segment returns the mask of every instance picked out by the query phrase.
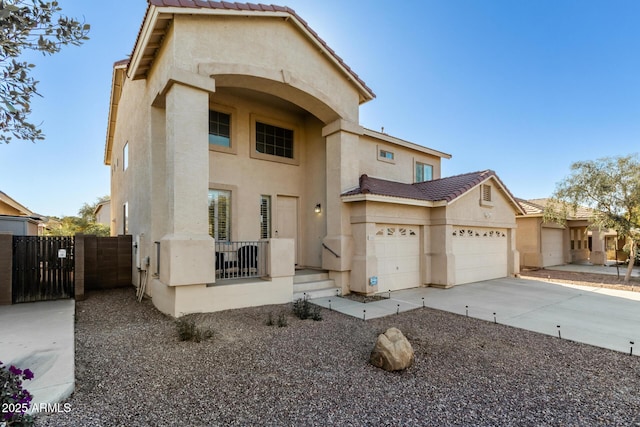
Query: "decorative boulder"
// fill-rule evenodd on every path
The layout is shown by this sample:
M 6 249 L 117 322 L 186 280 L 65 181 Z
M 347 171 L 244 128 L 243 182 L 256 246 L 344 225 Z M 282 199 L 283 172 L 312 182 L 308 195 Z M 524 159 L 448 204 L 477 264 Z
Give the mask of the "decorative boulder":
M 387 371 L 394 371 L 406 369 L 412 365 L 414 358 L 414 352 L 410 343 L 399 329 L 393 327 L 388 329 L 385 333 L 379 335 L 375 346 L 370 357 L 370 363 L 375 366 L 383 369 Z

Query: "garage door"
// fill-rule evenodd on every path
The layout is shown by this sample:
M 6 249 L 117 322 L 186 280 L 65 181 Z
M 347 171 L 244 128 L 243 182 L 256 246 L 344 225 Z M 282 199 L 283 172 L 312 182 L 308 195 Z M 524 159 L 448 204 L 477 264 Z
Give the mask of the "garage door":
M 508 268 L 507 261 L 508 257 L 507 229 L 472 228 L 466 227 L 454 227 L 452 251 L 455 255 L 455 270 L 456 284 L 460 284 L 505 277 L 507 276 Z
M 543 267 L 559 265 L 564 264 L 563 245 L 563 230 L 561 229 L 543 228 L 541 237 L 542 239 L 542 257 Z
M 420 246 L 419 229 L 415 226 L 394 225 L 378 223 L 375 242 L 376 252 L 378 259 L 378 287 L 379 291 L 397 290 L 417 287 L 421 285 L 420 280 Z

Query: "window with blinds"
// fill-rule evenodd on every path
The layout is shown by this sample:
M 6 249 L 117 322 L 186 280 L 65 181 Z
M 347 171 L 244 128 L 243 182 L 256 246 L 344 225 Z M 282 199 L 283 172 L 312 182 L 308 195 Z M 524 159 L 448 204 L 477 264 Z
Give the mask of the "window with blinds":
M 209 234 L 217 241 L 231 241 L 231 192 L 223 190 L 209 190 L 209 213 Z
M 209 143 L 212 144 L 224 147 L 231 147 L 231 130 L 230 115 L 218 111 L 210 110 L 209 113 Z
M 260 199 L 260 239 L 267 239 L 271 237 L 271 196 L 266 195 L 262 195 Z

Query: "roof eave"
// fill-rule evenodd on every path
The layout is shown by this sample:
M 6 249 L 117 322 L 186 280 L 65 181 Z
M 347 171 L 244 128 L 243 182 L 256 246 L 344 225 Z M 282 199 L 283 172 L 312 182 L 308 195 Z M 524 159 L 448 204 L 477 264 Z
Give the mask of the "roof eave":
M 111 157 L 113 144 L 113 140 L 115 133 L 116 122 L 120 97 L 122 90 L 122 86 L 124 82 L 123 73 L 125 73 L 127 67 L 126 63 L 119 62 L 114 65 L 112 76 L 112 80 L 108 118 L 108 125 L 105 145 L 104 164 L 107 165 L 111 165 Z
M 452 155 L 417 144 L 383 133 L 371 130 L 372 129 L 363 128 L 363 134 L 375 138 L 380 139 L 386 142 L 414 150 L 419 151 L 423 153 L 446 159 L 451 159 Z
M 150 5 L 131 57 L 131 63 L 129 69 L 129 74 L 134 80 L 144 78 L 151 64 L 142 65 L 146 58 L 155 57 L 157 49 L 151 54 L 144 55 L 150 38 L 156 33 L 165 29 L 156 28 L 160 15 L 172 17 L 166 19 L 171 19 L 176 15 L 204 15 L 249 16 L 273 17 L 287 19 L 294 23 L 297 28 L 331 61 L 358 90 L 360 105 L 377 97 L 374 92 L 351 70 L 338 58 L 336 53 L 330 50 L 324 41 L 321 42 L 319 36 L 310 30 L 296 14 L 289 11 L 262 11 L 258 12 L 250 10 L 223 9 L 201 8 L 171 7 Z
M 383 195 L 368 193 L 364 194 L 360 193 L 360 194 L 341 196 L 341 200 L 347 203 L 364 201 L 373 202 L 389 203 L 425 207 L 435 207 L 444 206 L 447 202 L 439 201 L 432 201 L 422 200 L 400 197 Z

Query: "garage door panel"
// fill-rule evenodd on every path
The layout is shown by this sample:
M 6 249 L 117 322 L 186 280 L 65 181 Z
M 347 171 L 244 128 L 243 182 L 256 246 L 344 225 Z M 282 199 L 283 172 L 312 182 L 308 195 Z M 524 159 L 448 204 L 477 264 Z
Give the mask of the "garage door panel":
M 453 238 L 453 250 L 456 261 L 456 284 L 460 284 L 503 277 L 507 276 L 508 267 L 507 234 L 507 229 L 499 229 L 455 227 Z
M 397 290 L 420 286 L 420 268 L 419 239 L 417 227 L 383 224 L 378 224 L 375 247 L 378 260 L 378 286 L 380 291 Z
M 563 240 L 564 231 L 561 229 L 543 228 L 541 233 L 542 243 L 542 249 L 543 267 L 558 265 L 564 264 L 564 251 Z

